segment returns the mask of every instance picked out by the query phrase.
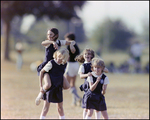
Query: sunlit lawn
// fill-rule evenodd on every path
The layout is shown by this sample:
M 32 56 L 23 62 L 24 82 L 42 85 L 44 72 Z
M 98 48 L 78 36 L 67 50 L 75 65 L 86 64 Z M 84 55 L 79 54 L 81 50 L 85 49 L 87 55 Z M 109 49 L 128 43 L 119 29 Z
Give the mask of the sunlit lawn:
M 23 67 L 21 71 L 16 71 L 15 60 L 15 53 L 11 54 L 12 62 L 9 62 L 1 60 L 1 118 L 4 119 L 12 118 L 15 119 L 30 119 L 35 118 L 35 119 L 39 118 L 43 106 L 43 102 L 37 107 L 34 102 L 37 95 L 39 91 L 38 77 L 36 72 L 31 72 L 29 67 L 30 63 L 41 58 L 42 57 L 41 53 L 24 53 L 23 57 L 24 59 L 24 63 Z M 134 119 L 132 118 L 141 119 L 149 119 L 149 74 L 113 74 L 109 73 L 107 75 L 109 79 L 110 83 L 108 86 L 107 92 L 105 96 L 108 110 L 109 118 L 112 119 Z M 69 90 L 64 90 L 64 109 L 66 118 L 71 118 L 82 119 L 82 114 L 83 110 L 80 106 L 72 107 L 71 104 L 72 97 Z M 57 108 L 55 104 L 51 104 L 47 118 L 58 118 Z M 83 81 L 78 76 L 76 84 L 78 92 L 81 97 L 83 94 L 78 88 Z M 94 119 L 94 114 L 93 117 Z

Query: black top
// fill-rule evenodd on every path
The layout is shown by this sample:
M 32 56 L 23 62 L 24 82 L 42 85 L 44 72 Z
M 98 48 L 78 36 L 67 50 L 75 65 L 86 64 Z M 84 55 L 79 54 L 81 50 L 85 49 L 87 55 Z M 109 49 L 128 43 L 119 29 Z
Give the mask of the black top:
M 69 57 L 69 62 L 77 62 L 74 60 L 76 56 L 80 54 L 80 52 L 79 48 L 77 44 L 74 45 L 74 46 L 76 50 L 77 51 L 73 54 L 70 49 L 70 46 L 68 44 L 67 48 L 69 51 L 70 59 Z

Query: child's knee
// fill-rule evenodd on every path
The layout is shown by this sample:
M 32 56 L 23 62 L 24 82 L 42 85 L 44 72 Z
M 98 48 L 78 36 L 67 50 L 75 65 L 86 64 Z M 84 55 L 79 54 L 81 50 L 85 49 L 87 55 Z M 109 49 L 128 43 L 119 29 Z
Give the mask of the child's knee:
M 88 116 L 90 116 L 91 117 L 93 113 L 93 110 L 88 110 Z
M 44 113 L 46 114 L 48 112 L 49 108 L 48 107 L 44 107 L 43 110 Z
M 57 108 L 59 112 L 62 112 L 63 110 L 63 106 L 59 105 L 58 106 Z
M 46 90 L 48 90 L 51 86 L 51 84 L 46 84 L 44 85 Z

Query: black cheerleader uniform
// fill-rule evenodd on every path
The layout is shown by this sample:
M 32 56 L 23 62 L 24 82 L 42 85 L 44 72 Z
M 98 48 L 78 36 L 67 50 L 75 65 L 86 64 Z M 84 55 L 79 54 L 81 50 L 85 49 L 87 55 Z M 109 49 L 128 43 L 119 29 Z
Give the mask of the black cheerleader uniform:
M 64 74 L 67 63 L 63 65 L 64 64 L 60 64 L 60 65 L 56 63 L 54 59 L 52 61 L 51 59 L 52 68 L 53 69 L 49 70 L 48 75 L 49 73 L 52 85 L 49 90 L 48 89 L 43 99 L 50 103 L 50 102 L 55 103 L 59 103 L 63 101 L 63 95 L 62 91 L 63 85 L 63 74 Z
M 107 110 L 106 104 L 105 102 L 105 98 L 103 94 L 102 96 L 102 86 L 103 86 L 106 75 L 104 74 L 103 73 L 100 81 L 97 85 L 97 86 L 94 91 L 91 91 L 89 88 L 88 91 L 84 94 L 83 99 L 83 100 L 85 104 L 81 106 L 83 107 L 82 108 L 90 109 L 94 109 L 98 111 L 102 111 Z M 93 83 L 95 83 L 97 79 L 97 77 L 92 76 L 93 80 Z
M 39 76 L 41 70 L 49 61 L 53 59 L 53 54 L 57 49 L 54 48 L 53 44 L 49 44 L 51 45 L 45 49 L 45 57 L 44 62 L 40 64 L 37 68 L 38 76 Z M 57 44 L 60 48 L 61 44 L 60 40 L 58 40 Z

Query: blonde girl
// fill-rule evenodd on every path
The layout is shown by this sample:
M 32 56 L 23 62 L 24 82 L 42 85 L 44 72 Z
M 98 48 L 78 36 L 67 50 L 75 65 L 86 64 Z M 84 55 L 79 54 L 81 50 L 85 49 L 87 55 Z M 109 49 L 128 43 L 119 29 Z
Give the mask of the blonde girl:
M 87 81 L 87 77 L 90 76 L 91 76 L 91 71 L 92 73 L 91 68 L 91 62 L 94 57 L 95 57 L 95 53 L 92 49 L 88 48 L 86 48 L 80 55 L 75 58 L 75 60 L 81 63 L 84 63 L 80 65 L 78 73 L 81 79 L 85 79 L 84 84 L 81 85 L 80 88 L 81 91 L 85 91 L 84 92 L 83 98 L 84 98 L 85 93 L 88 91 L 89 87 L 89 85 Z M 85 119 L 87 113 L 86 104 L 84 100 L 85 99 L 82 99 L 83 116 L 83 119 Z M 107 74 L 108 70 L 107 68 L 106 68 L 104 70 Z M 98 116 L 97 114 L 96 112 L 96 116 Z
M 106 104 L 104 95 L 105 95 L 107 87 L 107 84 L 109 84 L 109 81 L 107 76 L 103 73 L 105 68 L 105 64 L 103 60 L 99 58 L 93 58 L 92 61 L 91 70 L 92 68 L 91 76 L 88 76 L 87 80 L 89 84 L 90 87 L 86 93 L 85 92 L 84 100 L 86 104 L 86 109 L 88 109 L 88 112 L 85 118 L 86 119 L 91 119 L 93 112 L 93 110 L 95 110 L 97 114 L 98 115 L 96 119 L 100 119 L 100 112 L 101 112 L 104 118 L 104 119 L 108 119 L 108 116 Z
M 50 88 L 46 93 L 44 104 L 41 114 L 40 119 L 45 119 L 45 117 L 48 112 L 50 104 L 50 102 L 55 103 L 57 103 L 57 107 L 60 119 L 64 119 L 65 117 L 63 107 L 63 92 L 62 94 L 63 86 L 63 74 L 64 74 L 67 63 L 69 56 L 69 51 L 65 48 L 60 48 L 62 49 L 58 49 L 53 55 L 54 59 L 53 59 L 46 64 L 40 72 L 39 78 L 39 82 L 40 88 L 39 98 L 43 98 L 42 97 L 44 93 L 42 82 L 42 79 L 44 75 L 44 73 L 48 73 L 50 77 L 52 86 Z
M 41 43 L 45 48 L 45 58 L 43 62 L 44 63 L 42 63 L 37 67 L 38 77 L 40 73 L 40 72 L 45 65 L 51 60 L 53 59 L 53 56 L 54 52 L 62 46 L 66 45 L 70 45 L 71 52 L 72 51 L 74 52 L 75 49 L 73 45 L 75 44 L 75 41 L 58 40 L 59 34 L 59 32 L 57 28 L 50 28 L 52 29 L 48 29 L 47 34 L 47 40 L 45 40 Z M 51 81 L 49 76 L 46 72 L 43 77 L 44 81 L 45 84 L 43 88 L 45 92 L 51 87 Z M 64 78 L 63 88 L 65 89 L 69 89 L 70 87 L 69 82 L 67 81 L 65 77 Z M 36 105 L 39 105 L 40 104 L 38 95 L 37 98 L 35 100 Z

